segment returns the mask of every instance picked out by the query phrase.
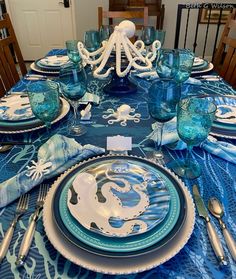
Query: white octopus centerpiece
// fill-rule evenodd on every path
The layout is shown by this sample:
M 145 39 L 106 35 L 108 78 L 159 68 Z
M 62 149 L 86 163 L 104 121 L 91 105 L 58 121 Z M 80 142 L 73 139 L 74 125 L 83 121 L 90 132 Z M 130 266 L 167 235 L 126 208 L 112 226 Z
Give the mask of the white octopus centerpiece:
M 108 41 L 103 41 L 102 47 L 95 51 L 91 52 L 87 50 L 82 42 L 78 42 L 78 48 L 80 55 L 84 62 L 91 65 L 96 66 L 93 73 L 94 77 L 99 78 L 106 78 L 115 68 L 116 73 L 119 77 L 123 77 L 127 75 L 132 67 L 132 68 L 141 72 L 149 72 L 152 76 L 152 62 L 154 61 L 161 46 L 161 44 L 159 40 L 154 41 L 151 47 L 149 52 L 145 51 L 145 46 L 142 40 L 137 40 L 133 45 L 129 38 L 133 37 L 135 33 L 135 25 L 132 21 L 124 20 L 117 26 L 115 26 L 114 31 L 111 35 Z M 114 50 L 116 56 L 115 63 L 115 67 L 112 66 L 105 70 L 104 69 L 106 66 L 109 58 Z M 122 55 L 126 57 L 129 63 L 124 67 L 121 62 Z

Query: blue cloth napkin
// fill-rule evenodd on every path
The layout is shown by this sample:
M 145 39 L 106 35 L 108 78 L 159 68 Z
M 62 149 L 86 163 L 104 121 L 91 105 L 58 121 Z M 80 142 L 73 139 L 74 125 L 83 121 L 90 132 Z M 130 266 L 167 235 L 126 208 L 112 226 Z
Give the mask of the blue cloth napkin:
M 208 136 L 208 137 L 205 141 L 200 144 L 200 147 L 212 154 L 213 154 L 226 160 L 235 164 L 236 164 L 236 146 L 227 142 L 219 141 L 215 138 L 212 136 Z M 187 147 L 186 143 L 181 140 L 178 135 L 176 127 L 176 118 L 175 118 L 170 121 L 164 124 L 162 139 L 162 145 L 166 145 L 169 149 L 176 150 L 181 150 L 186 148 Z M 148 138 L 153 140 L 155 141 L 157 137 L 156 131 L 157 125 L 155 122 L 152 126 L 153 131 L 149 136 L 148 134 Z
M 45 143 L 39 148 L 37 158 L 37 162 L 32 160 L 28 166 L 20 173 L 9 179 L 5 181 L 0 184 L 0 208 L 5 206 L 16 199 L 21 195 L 27 192 L 37 185 L 41 183 L 46 179 L 48 179 L 58 175 L 80 161 L 98 155 L 102 154 L 106 151 L 102 148 L 98 147 L 89 144 L 82 146 L 72 138 L 68 138 L 62 135 L 57 134 L 53 136 Z

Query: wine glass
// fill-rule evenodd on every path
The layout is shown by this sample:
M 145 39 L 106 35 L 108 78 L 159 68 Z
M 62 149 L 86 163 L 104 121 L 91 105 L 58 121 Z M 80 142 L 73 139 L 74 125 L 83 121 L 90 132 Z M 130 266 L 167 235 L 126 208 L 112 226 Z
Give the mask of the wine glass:
M 79 122 L 78 112 L 79 100 L 83 97 L 86 92 L 87 86 L 87 76 L 83 66 L 81 62 L 77 64 L 73 63 L 68 63 L 62 67 L 61 66 L 59 77 L 60 88 L 63 95 L 69 102 L 73 108 L 74 112 L 74 118 L 70 127 L 69 128 L 69 134 L 77 136 L 84 135 L 82 134 L 86 133 L 86 128 L 82 125 Z
M 108 40 L 111 34 L 113 33 L 114 29 L 112 25 L 102 25 L 100 28 L 100 36 L 101 42 L 105 40 Z
M 35 81 L 37 82 L 32 82 L 27 85 L 27 90 L 30 103 L 30 104 L 32 111 L 37 118 L 44 122 L 48 130 L 51 126 L 51 122 L 59 115 L 60 111 L 60 110 L 59 87 L 57 83 L 50 81 Z
M 162 141 L 162 137 L 163 127 L 164 123 L 170 120 L 176 116 L 176 106 L 180 99 L 181 92 L 180 91 L 179 84 L 173 80 L 169 79 L 160 79 L 153 83 L 149 89 L 149 99 L 148 103 L 149 111 L 150 115 L 157 121 L 157 130 L 153 132 L 156 136 L 155 143 L 156 150 L 153 154 L 154 159 L 160 160 L 164 157 L 161 149 Z
M 161 46 L 163 46 L 165 39 L 165 37 L 166 31 L 162 30 L 155 30 L 155 34 L 154 38 L 155 36 L 154 40 L 157 40 L 161 42 Z
M 144 43 L 146 47 L 147 45 L 147 53 L 149 49 L 151 44 L 154 42 L 155 38 L 155 28 L 152 26 L 145 26 L 142 28 L 141 39 Z
M 100 32 L 96 30 L 88 30 L 90 31 L 86 31 L 84 35 L 84 41 L 86 49 L 91 52 L 95 51 L 100 47 L 101 43 L 101 41 Z
M 156 64 L 156 71 L 160 78 L 167 78 L 171 79 L 175 77 L 178 71 L 179 67 L 179 55 L 177 51 L 173 49 L 160 49 L 159 56 L 159 57 Z
M 177 110 L 177 129 L 179 137 L 187 144 L 187 154 L 185 160 L 177 160 L 170 163 L 169 166 L 176 174 L 182 177 L 192 179 L 199 177 L 201 174 L 201 169 L 197 162 L 193 161 L 191 158 L 191 153 L 193 146 L 201 144 L 207 137 L 210 131 L 213 122 L 215 117 L 216 106 L 211 99 L 207 98 L 201 98 L 194 97 L 182 99 L 179 103 Z
M 78 45 L 78 40 L 67 40 L 66 43 L 67 54 L 69 58 L 70 61 L 74 63 L 77 63 L 81 61 L 81 58 L 78 50 L 77 43 Z
M 182 83 L 186 81 L 189 77 L 191 74 L 193 64 L 195 56 L 193 52 L 191 50 L 187 49 L 178 49 L 176 50 L 179 56 L 179 67 L 177 72 L 175 76 L 175 80 L 180 83 Z

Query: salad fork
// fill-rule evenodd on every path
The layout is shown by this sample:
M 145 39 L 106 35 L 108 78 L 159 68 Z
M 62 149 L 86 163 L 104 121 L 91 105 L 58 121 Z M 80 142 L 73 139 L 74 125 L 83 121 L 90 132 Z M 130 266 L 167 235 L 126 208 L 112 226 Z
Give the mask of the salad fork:
M 35 232 L 36 226 L 37 221 L 39 218 L 40 213 L 43 207 L 44 202 L 48 191 L 48 185 L 44 184 L 43 183 L 40 187 L 36 204 L 35 209 L 35 211 L 32 216 L 28 227 L 24 235 L 20 248 L 18 257 L 16 261 L 16 265 L 19 267 L 23 265 L 26 257 L 30 248 L 33 238 Z
M 4 237 L 1 244 L 0 249 L 0 263 L 1 263 L 5 256 L 9 247 L 14 231 L 14 230 L 19 219 L 24 212 L 28 209 L 29 199 L 29 194 L 25 194 L 20 197 L 20 198 L 17 205 L 15 215 L 13 220 Z

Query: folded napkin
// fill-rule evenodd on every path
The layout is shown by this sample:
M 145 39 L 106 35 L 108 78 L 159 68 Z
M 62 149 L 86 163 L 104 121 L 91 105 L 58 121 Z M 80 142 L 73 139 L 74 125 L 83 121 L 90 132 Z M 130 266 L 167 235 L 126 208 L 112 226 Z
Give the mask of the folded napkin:
M 32 160 L 28 166 L 20 173 L 11 178 L 4 182 L 0 183 L 0 208 L 5 206 L 16 199 L 22 194 L 27 192 L 37 185 L 41 183 L 46 179 L 48 179 L 58 175 L 78 162 L 91 157 L 104 153 L 106 151 L 102 148 L 98 147 L 89 144 L 82 146 L 72 138 L 68 138 L 62 135 L 56 135 L 53 136 L 45 143 L 39 148 L 37 158 L 37 162 Z
M 205 141 L 200 144 L 200 147 L 204 149 L 210 153 L 222 158 L 228 161 L 236 164 L 236 146 L 227 142 L 219 141 L 215 138 L 212 136 L 208 136 L 208 137 Z M 174 150 L 181 150 L 186 148 L 187 147 L 186 143 L 181 140 L 178 135 L 176 127 L 176 118 L 175 118 L 170 121 L 164 124 L 162 139 L 162 145 L 167 145 L 168 148 Z M 149 139 L 156 140 L 156 132 L 157 124 L 155 123 L 152 125 L 153 131 L 151 134 L 147 136 Z
M 62 56 L 52 55 L 54 56 L 49 56 L 45 57 L 40 60 L 40 63 L 46 66 L 61 66 L 68 62 L 69 59 L 67 55 L 66 56 Z

